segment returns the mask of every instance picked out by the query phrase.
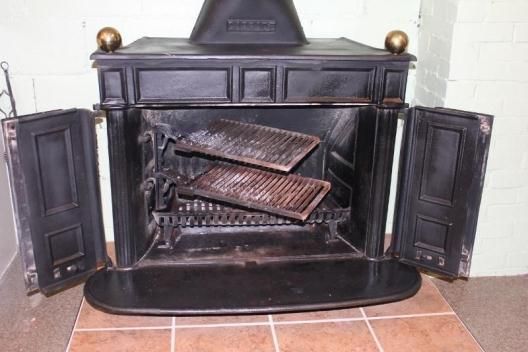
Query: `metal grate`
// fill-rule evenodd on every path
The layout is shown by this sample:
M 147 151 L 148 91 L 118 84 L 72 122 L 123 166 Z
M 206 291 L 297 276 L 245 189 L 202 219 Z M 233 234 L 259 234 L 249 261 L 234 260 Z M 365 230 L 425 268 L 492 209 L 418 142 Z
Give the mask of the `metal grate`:
M 288 172 L 321 142 L 318 137 L 269 127 L 223 119 L 213 121 L 206 129 L 195 132 L 176 140 L 176 149 L 187 152 L 195 152 L 263 167 L 284 172 Z
M 185 201 L 179 200 L 171 209 L 164 211 L 153 212 L 157 224 L 161 226 L 186 227 L 232 226 L 251 226 L 274 225 L 283 225 L 298 224 L 300 221 L 278 216 L 272 214 L 235 208 L 215 203 L 207 202 L 200 200 Z M 333 221 L 338 222 L 346 221 L 350 215 L 350 208 L 340 208 L 327 204 L 323 201 L 309 216 L 304 223 L 313 224 L 317 224 L 328 223 Z
M 191 183 L 192 193 L 196 195 L 238 205 L 304 221 L 322 200 L 332 187 L 329 182 L 299 176 L 294 174 L 284 175 L 241 166 L 223 165 L 217 165 Z

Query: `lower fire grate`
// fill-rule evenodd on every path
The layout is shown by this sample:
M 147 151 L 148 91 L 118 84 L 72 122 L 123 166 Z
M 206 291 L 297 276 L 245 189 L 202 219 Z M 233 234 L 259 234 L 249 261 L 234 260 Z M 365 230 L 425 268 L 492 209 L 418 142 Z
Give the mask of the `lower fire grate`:
M 263 211 L 299 220 L 306 220 L 330 190 L 331 186 L 329 182 L 308 178 L 293 174 L 284 175 L 246 167 L 231 165 L 217 165 L 209 171 L 192 181 L 190 185 L 178 188 L 178 193 L 199 196 Z
M 327 201 L 323 201 L 310 215 L 304 222 L 275 215 L 256 211 L 246 210 L 200 200 L 192 200 L 188 201 L 180 200 L 175 202 L 172 208 L 165 211 L 152 212 L 156 222 L 159 226 L 184 227 L 234 226 L 288 225 L 297 224 L 303 225 L 306 224 L 320 224 L 334 222 L 340 223 L 349 220 L 351 211 L 350 208 L 340 208 L 331 204 Z

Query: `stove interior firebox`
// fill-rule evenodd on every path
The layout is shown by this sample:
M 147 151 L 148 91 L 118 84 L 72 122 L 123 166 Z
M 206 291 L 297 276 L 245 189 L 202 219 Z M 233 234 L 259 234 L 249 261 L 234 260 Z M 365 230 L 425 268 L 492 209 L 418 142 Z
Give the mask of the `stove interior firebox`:
M 156 243 L 139 265 L 155 263 L 159 260 L 172 263 L 235 261 L 242 263 L 329 257 L 361 257 L 363 227 L 359 216 L 352 216 L 353 203 L 361 204 L 361 185 L 362 179 L 353 177 L 355 167 L 366 163 L 372 154 L 357 145 L 359 125 L 362 119 L 374 118 L 375 110 L 370 107 L 246 107 L 232 108 L 216 107 L 212 109 L 137 110 L 138 127 L 142 140 L 143 189 L 148 189 L 147 204 L 150 227 Z M 376 132 L 371 129 L 363 134 Z
M 98 69 L 101 101 L 97 108 L 106 112 L 107 117 L 116 257 L 116 264 L 107 259 L 102 224 L 93 113 L 85 110 L 61 110 L 4 120 L 3 127 L 17 229 L 28 291 L 40 290 L 48 295 L 86 280 L 85 297 L 97 308 L 114 313 L 176 315 L 265 313 L 339 308 L 389 302 L 413 296 L 421 284 L 417 267 L 453 278 L 468 275 L 491 132 L 492 116 L 440 108 L 408 107 L 404 98 L 409 62 L 416 59 L 408 53 L 394 54 L 345 39 L 305 39 L 292 0 L 206 0 L 190 39 L 168 38 L 143 38 L 114 52 L 97 51 L 92 56 Z M 383 248 L 398 119 L 404 120 L 392 240 L 388 251 Z

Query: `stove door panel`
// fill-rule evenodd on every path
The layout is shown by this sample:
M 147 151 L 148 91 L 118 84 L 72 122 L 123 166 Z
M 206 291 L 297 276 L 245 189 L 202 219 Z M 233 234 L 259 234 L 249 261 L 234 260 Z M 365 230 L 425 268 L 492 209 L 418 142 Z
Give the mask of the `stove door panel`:
M 433 109 L 418 107 L 409 110 L 402 149 L 395 220 L 393 251 L 402 261 L 434 272 L 453 277 L 468 277 L 469 269 L 483 185 L 491 133 L 492 116 L 439 108 Z
M 106 257 L 102 221 L 95 144 L 94 114 L 88 111 L 72 109 L 25 116 L 2 121 L 17 232 L 19 238 L 20 250 L 24 265 L 27 291 L 41 290 L 44 294 L 49 294 L 79 282 L 95 271 L 97 267 L 103 265 Z

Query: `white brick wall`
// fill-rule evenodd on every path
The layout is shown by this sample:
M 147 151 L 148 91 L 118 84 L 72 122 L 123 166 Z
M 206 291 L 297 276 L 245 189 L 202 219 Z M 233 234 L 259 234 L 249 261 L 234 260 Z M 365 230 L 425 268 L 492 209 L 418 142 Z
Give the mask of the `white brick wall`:
M 415 102 L 422 105 L 429 106 L 440 106 L 444 105 L 446 92 L 447 78 L 449 72 L 450 66 L 449 58 L 451 50 L 453 34 L 454 29 L 453 25 L 456 18 L 457 9 L 455 0 L 436 1 L 434 0 L 422 0 L 421 5 L 421 14 L 418 49 L 417 55 L 418 59 L 416 77 L 416 97 Z
M 436 31 L 451 32 L 450 48 L 440 57 L 435 57 L 420 41 L 419 56 L 422 60 L 418 65 L 417 75 L 416 102 L 430 104 L 433 98 L 436 105 L 495 114 L 495 121 L 486 180 L 479 221 L 471 274 L 475 276 L 496 275 L 514 275 L 528 272 L 528 237 L 524 236 L 528 225 L 528 172 L 527 168 L 528 152 L 528 114 L 523 106 L 528 94 L 528 0 L 465 0 L 437 1 L 423 0 L 422 11 L 427 12 L 433 11 L 434 22 L 452 28 L 440 28 L 422 23 L 420 38 L 434 36 Z M 444 83 L 431 92 L 429 81 L 419 79 L 430 75 Z M 447 62 L 448 70 L 441 75 L 434 76 L 434 64 Z M 437 11 L 439 7 L 448 7 L 448 11 Z M 451 17 L 436 18 L 449 12 Z M 424 15 L 421 21 L 428 22 L 428 17 Z

